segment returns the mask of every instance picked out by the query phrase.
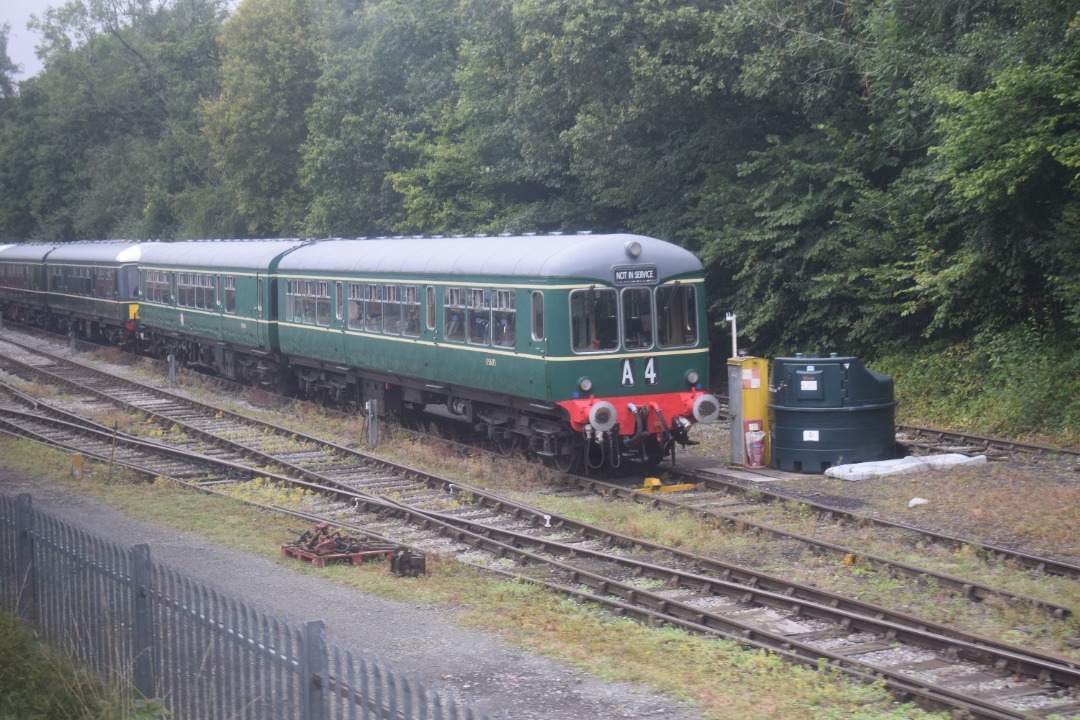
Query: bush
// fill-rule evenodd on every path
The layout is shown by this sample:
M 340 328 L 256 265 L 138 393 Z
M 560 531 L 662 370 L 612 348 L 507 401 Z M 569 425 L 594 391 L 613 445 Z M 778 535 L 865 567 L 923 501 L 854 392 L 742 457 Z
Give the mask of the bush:
M 1041 330 L 1037 323 L 1032 322 L 1001 333 L 983 333 L 970 342 L 953 345 L 940 344 L 914 352 L 886 356 L 873 363 L 873 368 L 894 378 L 900 405 L 897 412 L 898 421 L 909 424 L 934 426 L 1073 448 L 1080 447 L 1080 356 L 1071 337 L 1063 338 Z

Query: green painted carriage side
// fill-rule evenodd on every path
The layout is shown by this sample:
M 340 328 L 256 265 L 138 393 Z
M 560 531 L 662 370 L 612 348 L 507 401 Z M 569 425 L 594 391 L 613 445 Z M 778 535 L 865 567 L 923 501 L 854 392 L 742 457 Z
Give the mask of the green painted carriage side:
M 46 259 L 47 267 L 46 273 L 48 285 L 47 302 L 53 313 L 98 321 L 115 326 L 125 325 L 137 312 L 139 297 L 138 264 L 141 254 L 141 244 L 117 241 L 113 242 L 83 242 L 64 244 L 51 251 Z M 77 277 L 82 270 L 86 275 Z
M 678 282 L 695 288 L 698 337 L 687 347 L 661 348 L 656 346 L 641 352 L 616 351 L 602 354 L 575 354 L 570 347 L 570 292 L 602 285 L 573 278 L 535 278 L 472 276 L 421 278 L 398 275 L 332 275 L 313 273 L 280 274 L 277 305 L 285 312 L 287 282 L 295 280 L 329 283 L 331 313 L 327 326 L 305 324 L 301 319 L 280 317 L 280 347 L 284 354 L 369 370 L 402 378 L 424 379 L 425 385 L 437 393 L 442 387 L 467 388 L 550 403 L 587 395 L 578 391 L 581 379 L 588 376 L 594 384 L 590 394 L 600 397 L 630 397 L 658 393 L 685 392 L 692 388 L 686 377 L 689 370 L 697 372 L 700 387 L 707 387 L 708 359 L 702 277 L 694 272 L 665 278 L 658 286 Z M 349 282 L 417 285 L 422 295 L 432 286 L 437 300 L 434 330 L 422 322 L 420 337 L 394 336 L 348 328 L 347 312 L 337 315 L 340 292 L 342 308 L 346 305 Z M 444 290 L 448 288 L 509 289 L 516 293 L 515 345 L 513 349 L 446 340 Z M 533 293 L 542 293 L 544 308 L 544 338 L 533 338 L 531 307 Z M 624 385 L 625 373 L 624 362 L 630 362 L 633 384 Z M 657 382 L 646 382 L 646 362 Z
M 280 256 L 300 245 L 302 241 L 269 241 L 231 242 L 194 241 L 183 243 L 170 243 L 147 250 L 140 268 L 143 300 L 139 309 L 142 324 L 180 335 L 196 337 L 205 340 L 272 351 L 277 347 L 276 297 L 274 269 Z M 183 307 L 178 301 L 179 280 L 184 273 L 213 276 L 215 292 L 212 307 L 204 308 Z M 164 273 L 168 283 L 167 298 L 156 302 L 147 291 L 147 280 L 153 272 Z M 226 283 L 231 280 L 235 294 L 231 309 L 226 305 Z
M 703 382 L 707 380 L 707 346 L 701 264 L 686 251 L 659 240 L 631 235 L 582 237 L 412 238 L 319 242 L 298 250 L 282 260 L 279 303 L 286 303 L 284 283 L 299 279 L 328 282 L 336 306 L 339 282 L 411 283 L 435 289 L 437 305 L 435 328 L 414 339 L 348 330 L 344 319 L 336 316 L 323 328 L 281 318 L 281 350 L 288 355 L 419 379 L 434 391 L 474 389 L 547 403 L 574 398 L 581 377 L 593 379 L 593 396 L 626 397 L 690 390 L 687 369 L 694 369 Z M 647 352 L 616 351 L 602 354 L 576 354 L 571 350 L 569 296 L 574 289 L 614 287 L 616 268 L 650 268 L 648 288 L 678 281 L 696 288 L 697 336 L 689 347 L 652 348 Z M 446 287 L 512 289 L 516 292 L 517 334 L 514 349 L 447 341 L 443 300 Z M 545 338 L 532 339 L 530 305 L 532 292 L 544 293 Z M 637 377 L 641 377 L 648 359 L 657 384 L 623 385 L 624 363 L 638 364 Z M 636 244 L 638 254 L 628 255 L 630 246 Z
M 543 344 L 533 342 L 519 304 L 514 349 L 447 341 L 442 299 L 446 287 L 515 289 L 520 297 L 529 293 L 520 288 L 520 278 L 421 277 L 396 274 L 337 274 L 283 272 L 278 275 L 279 338 L 281 352 L 296 358 L 311 358 L 327 363 L 359 368 L 402 379 L 411 379 L 438 393 L 443 386 L 469 387 L 516 396 L 543 399 L 547 397 L 546 378 L 542 360 Z M 418 337 L 361 330 L 348 327 L 348 283 L 412 285 L 417 287 L 420 300 L 420 328 Z M 288 282 L 309 280 L 329 283 L 331 314 L 327 326 L 314 325 L 286 316 Z M 429 328 L 427 322 L 426 295 L 430 286 L 436 296 L 435 328 Z
M 0 252 L 0 304 L 46 309 L 46 288 L 45 259 L 48 253 L 56 247 L 55 245 L 17 244 L 4 247 Z

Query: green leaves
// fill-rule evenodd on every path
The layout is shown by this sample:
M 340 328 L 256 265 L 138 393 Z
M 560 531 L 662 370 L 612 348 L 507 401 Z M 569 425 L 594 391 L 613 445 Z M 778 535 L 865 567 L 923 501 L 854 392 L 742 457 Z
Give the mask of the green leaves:
M 1080 325 L 1080 202 L 1080 0 L 1044 4 L 1015 0 L 946 0 L 930 3 L 745 0 L 719 4 L 702 0 L 379 0 L 341 3 L 324 0 L 244 0 L 226 22 L 220 0 L 193 3 L 86 0 L 50 10 L 41 21 L 47 70 L 13 95 L 0 88 L 0 230 L 5 238 L 309 234 L 342 236 L 550 230 L 634 231 L 674 240 L 702 255 L 714 312 L 735 311 L 755 353 L 830 350 L 867 355 L 885 346 L 972 335 L 983 329 L 1036 316 L 1073 333 Z
M 223 52 L 220 93 L 200 104 L 204 132 L 209 140 L 215 168 L 235 195 L 239 211 L 246 219 L 248 233 L 264 236 L 297 234 L 304 225 L 309 198 L 300 186 L 301 148 L 309 135 L 305 113 L 311 104 L 317 79 L 319 42 L 308 0 L 245 0 L 224 26 L 220 41 Z

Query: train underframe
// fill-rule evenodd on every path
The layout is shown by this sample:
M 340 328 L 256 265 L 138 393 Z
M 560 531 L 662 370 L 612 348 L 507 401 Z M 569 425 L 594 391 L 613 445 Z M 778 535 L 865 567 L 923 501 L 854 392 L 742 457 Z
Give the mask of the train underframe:
M 41 329 L 53 333 L 64 335 L 93 343 L 111 345 L 134 351 L 136 347 L 135 337 L 130 324 L 118 321 L 112 322 L 99 318 L 72 313 L 62 313 L 15 303 L 5 303 L 0 306 L 0 315 L 4 320 Z
M 110 345 L 166 361 L 171 357 L 181 366 L 279 394 L 289 395 L 352 412 L 369 412 L 373 400 L 378 414 L 405 417 L 442 408 L 441 416 L 468 428 L 506 457 L 524 451 L 563 471 L 617 467 L 624 458 L 656 464 L 674 455 L 676 446 L 695 444 L 688 438 L 689 421 L 678 417 L 659 431 L 645 431 L 645 417 L 635 418 L 635 428 L 624 430 L 617 425 L 601 433 L 588 426 L 579 431 L 572 428 L 563 409 L 554 404 L 429 383 L 422 380 L 287 357 L 259 349 L 199 340 L 175 334 L 151 332 L 144 328 L 134 332 L 130 325 L 109 325 L 87 318 L 57 315 L 36 309 L 7 305 L 1 309 L 4 319 Z
M 184 338 L 151 336 L 144 345 L 144 352 L 165 359 L 172 353 L 181 365 L 275 393 L 289 395 L 350 412 L 370 412 L 373 404 L 378 414 L 407 418 L 425 417 L 430 422 L 453 421 L 506 457 L 524 451 L 563 471 L 617 467 L 626 458 L 657 464 L 674 455 L 676 447 L 694 444 L 687 433 L 692 424 L 685 418 L 675 418 L 660 429 L 646 431 L 648 409 L 642 406 L 635 417 L 635 427 L 625 430 L 616 425 L 603 433 L 587 427 L 579 431 L 572 428 L 563 409 L 555 404 L 437 384 L 419 379 L 297 358 L 286 357 L 250 348 L 238 348 Z

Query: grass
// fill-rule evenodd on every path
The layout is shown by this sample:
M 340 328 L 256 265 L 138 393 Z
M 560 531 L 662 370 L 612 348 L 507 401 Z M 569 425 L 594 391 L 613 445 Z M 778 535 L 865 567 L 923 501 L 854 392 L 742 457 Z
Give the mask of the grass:
M 67 657 L 39 641 L 36 635 L 9 613 L 0 613 L 0 720 L 147 720 L 166 717 L 165 710 L 156 704 L 132 702 L 125 688 L 80 668 Z
M 771 653 L 743 650 L 732 642 L 697 636 L 668 628 L 653 628 L 617 618 L 527 583 L 492 579 L 447 557 L 428 556 L 427 576 L 403 579 L 389 573 L 383 565 L 333 566 L 321 570 L 280 559 L 280 545 L 295 537 L 296 522 L 250 508 L 235 499 L 192 492 L 168 481 L 140 484 L 121 482 L 104 483 L 106 469 L 93 465 L 81 483 L 70 479 L 70 456 L 24 441 L 0 439 L 0 455 L 7 465 L 107 503 L 126 515 L 200 535 L 215 543 L 258 554 L 289 565 L 297 572 L 322 574 L 346 586 L 395 600 L 438 607 L 460 624 L 500 637 L 505 642 L 572 663 L 607 680 L 636 683 L 696 704 L 708 718 L 747 720 L 768 716 L 812 720 L 828 718 L 940 718 L 907 705 L 897 705 L 881 687 L 855 685 L 827 671 L 792 666 Z M 487 462 L 465 461 L 466 466 L 487 466 Z M 270 485 L 264 485 L 260 492 L 278 492 Z

